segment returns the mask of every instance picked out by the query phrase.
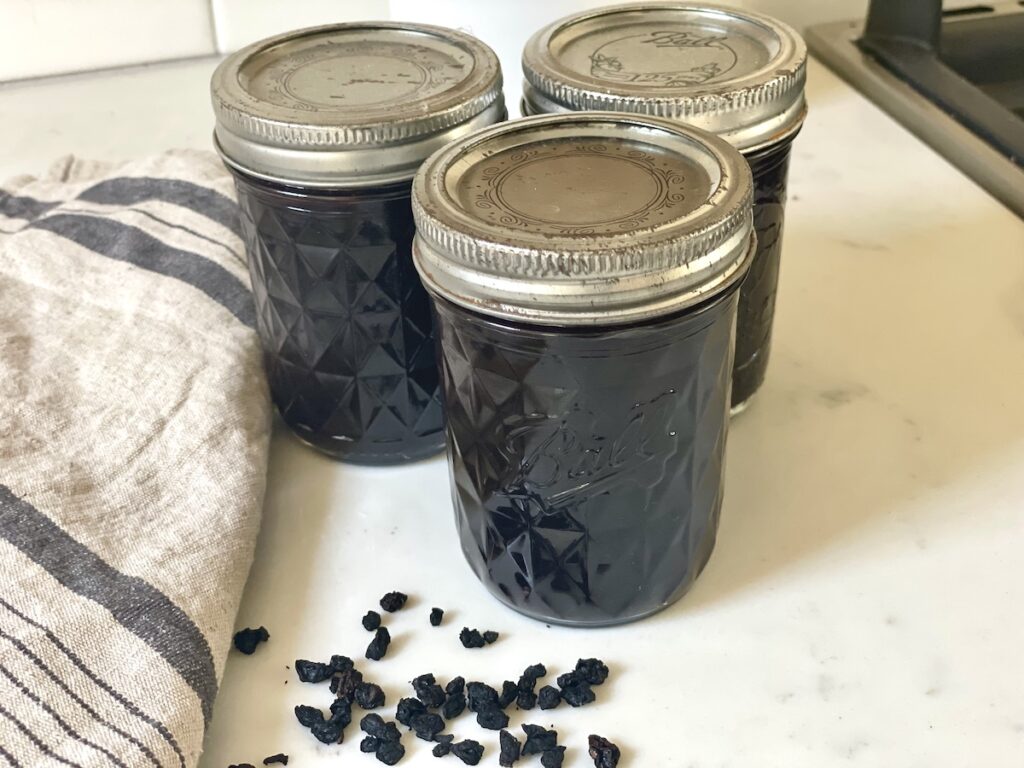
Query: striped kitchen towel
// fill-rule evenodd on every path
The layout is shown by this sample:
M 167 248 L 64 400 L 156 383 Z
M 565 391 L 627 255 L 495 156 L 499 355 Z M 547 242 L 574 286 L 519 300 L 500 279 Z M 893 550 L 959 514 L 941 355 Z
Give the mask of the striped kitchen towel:
M 230 177 L 211 153 L 175 152 L 138 162 L 110 166 L 67 158 L 42 179 L 17 178 L 0 189 L 0 766 L 95 766 L 187 768 L 196 764 L 231 638 L 233 623 L 252 556 L 264 491 L 270 412 Z

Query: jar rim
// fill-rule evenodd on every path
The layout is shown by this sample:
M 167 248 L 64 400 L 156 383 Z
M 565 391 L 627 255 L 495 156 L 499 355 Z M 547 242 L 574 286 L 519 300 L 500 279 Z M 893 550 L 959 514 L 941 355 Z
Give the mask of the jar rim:
M 494 51 L 470 34 L 438 26 L 392 22 L 350 22 L 301 29 L 258 41 L 228 56 L 211 76 L 211 98 L 216 120 L 214 144 L 225 161 L 248 174 L 271 181 L 317 186 L 377 184 L 412 178 L 420 162 L 445 143 L 505 116 L 500 65 Z
M 709 134 L 665 120 L 617 113 L 592 112 L 531 117 L 478 131 L 434 154 L 421 168 L 413 184 L 413 210 L 418 230 L 412 255 L 427 288 L 457 304 L 497 317 L 551 325 L 591 325 L 627 323 L 672 312 L 694 305 L 737 284 L 749 264 L 753 239 L 751 171 L 745 159 L 728 143 Z
M 523 100 L 530 114 L 588 110 L 620 111 L 679 120 L 712 132 L 745 151 L 775 142 L 798 130 L 806 115 L 805 88 L 807 52 L 803 38 L 790 26 L 767 15 L 708 3 L 672 2 L 637 2 L 595 9 L 566 16 L 537 31 L 522 49 Z

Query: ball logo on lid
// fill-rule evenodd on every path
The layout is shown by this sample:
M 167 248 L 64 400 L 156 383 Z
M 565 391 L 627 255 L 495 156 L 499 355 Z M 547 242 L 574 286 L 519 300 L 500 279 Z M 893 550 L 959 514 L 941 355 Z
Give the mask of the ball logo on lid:
M 704 84 L 728 73 L 737 64 L 737 55 L 727 42 L 725 36 L 707 34 L 702 30 L 674 29 L 658 29 L 648 32 L 621 37 L 601 45 L 590 56 L 592 75 L 600 79 L 649 86 L 672 87 Z

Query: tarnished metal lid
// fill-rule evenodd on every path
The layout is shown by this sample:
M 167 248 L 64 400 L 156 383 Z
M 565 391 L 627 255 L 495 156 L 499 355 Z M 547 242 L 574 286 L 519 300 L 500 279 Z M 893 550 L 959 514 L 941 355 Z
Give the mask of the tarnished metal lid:
M 628 112 L 671 118 L 713 132 L 742 150 L 751 150 L 781 139 L 799 129 L 806 111 L 804 96 L 806 47 L 800 35 L 787 25 L 764 15 L 711 5 L 673 2 L 648 2 L 609 7 L 570 16 L 545 27 L 532 36 L 523 52 L 524 88 L 523 110 L 529 114 L 596 109 Z
M 453 138 L 505 118 L 500 65 L 493 51 L 479 40 L 454 30 L 426 25 L 375 22 L 339 24 L 299 30 L 257 42 L 227 57 L 216 69 L 210 85 L 217 125 L 214 138 L 227 163 L 258 177 L 308 186 L 363 185 L 410 179 L 424 158 Z
M 729 288 L 744 274 L 754 240 L 751 216 L 752 177 L 747 162 L 732 146 L 714 136 L 669 121 L 607 112 L 537 116 L 481 130 L 436 153 L 422 166 L 413 183 L 413 207 L 418 232 L 414 245 L 414 262 L 428 288 L 452 302 L 493 316 L 546 325 L 596 325 L 634 322 L 680 310 Z

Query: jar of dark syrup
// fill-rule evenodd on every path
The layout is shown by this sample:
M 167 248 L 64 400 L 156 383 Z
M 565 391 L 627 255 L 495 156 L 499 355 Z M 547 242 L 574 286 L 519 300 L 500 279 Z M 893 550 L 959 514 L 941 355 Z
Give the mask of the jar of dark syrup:
M 368 464 L 398 463 L 433 455 L 445 444 L 430 302 L 412 264 L 411 180 L 422 160 L 451 140 L 506 118 L 499 61 L 489 47 L 464 33 L 432 26 L 383 23 L 352 23 L 305 29 L 258 42 L 228 57 L 215 71 L 211 85 L 218 151 L 235 176 L 242 225 L 272 397 L 284 421 L 303 441 L 337 459 Z
M 725 141 L 665 120 L 596 112 L 528 118 L 482 130 L 453 143 L 426 162 L 414 181 L 413 202 L 417 225 L 413 259 L 435 303 L 456 520 L 463 550 L 475 573 L 500 601 L 540 620 L 583 626 L 622 623 L 653 613 L 682 596 L 706 563 L 714 543 L 723 490 L 723 470 L 738 289 L 755 248 L 751 214 L 751 175 L 744 158 Z
M 566 17 L 537 32 L 526 45 L 523 55 L 524 82 L 523 115 L 595 109 L 665 117 L 715 133 L 741 151 L 752 166 L 754 182 L 754 220 L 759 246 L 740 292 L 732 402 L 735 411 L 742 410 L 764 381 L 767 370 L 779 274 L 788 167 L 791 145 L 806 115 L 804 92 L 807 50 L 800 35 L 782 22 L 756 13 L 701 3 L 649 2 L 607 7 Z

